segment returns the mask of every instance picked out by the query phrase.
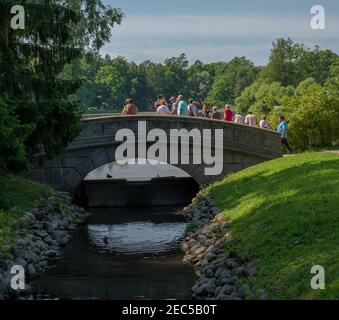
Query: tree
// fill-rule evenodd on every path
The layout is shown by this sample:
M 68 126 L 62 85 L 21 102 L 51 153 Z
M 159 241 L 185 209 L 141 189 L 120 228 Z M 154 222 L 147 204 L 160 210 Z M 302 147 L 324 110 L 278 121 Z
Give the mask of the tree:
M 256 79 L 258 72 L 258 68 L 256 68 L 252 62 L 243 57 L 241 58 L 236 57 L 227 64 L 226 68 L 224 68 L 222 72 L 217 75 L 214 83 L 210 92 L 209 91 L 208 100 L 211 104 L 216 105 L 220 107 L 224 106 L 226 102 L 234 102 L 235 100 L 247 86 L 249 86 Z
M 335 62 L 338 57 L 337 54 L 329 50 L 321 50 L 317 45 L 314 50 L 306 50 L 303 52 L 297 65 L 297 70 L 299 77 L 298 81 L 300 82 L 306 79 L 311 77 L 315 79 L 317 83 L 323 85 L 326 81 L 330 74 L 331 67 Z
M 243 112 L 247 112 L 249 110 L 259 116 L 269 113 L 275 106 L 280 106 L 282 97 L 294 95 L 294 88 L 291 86 L 287 87 L 283 87 L 280 83 L 276 82 L 269 83 L 261 79 L 259 79 L 250 86 L 245 89 L 242 93 L 236 100 L 236 105 L 239 111 Z
M 187 74 L 188 62 L 185 54 L 182 54 L 178 57 L 174 57 L 165 60 L 164 65 L 164 79 L 165 83 L 164 92 L 165 96 L 178 95 L 184 93 L 184 94 L 188 92 L 182 92 L 185 91 L 187 80 Z
M 29 135 L 25 139 L 25 155 L 31 160 L 37 151 L 43 151 L 50 157 L 59 151 L 78 134 L 80 129 L 78 105 L 72 98 L 72 94 L 79 88 L 80 82 L 76 80 L 64 80 L 59 77 L 65 66 L 81 56 L 85 48 L 98 48 L 107 40 L 114 22 L 120 23 L 122 16 L 121 11 L 105 7 L 100 0 L 75 0 L 67 2 L 59 0 L 44 1 L 22 0 L 8 0 L 0 2 L 0 94 L 3 98 L 5 105 L 11 110 L 9 114 L 14 116 L 20 125 L 26 126 L 32 129 Z M 10 28 L 10 8 L 18 4 L 24 5 L 26 16 L 26 24 L 24 30 L 14 30 Z
M 187 94 L 187 96 L 196 98 L 199 97 L 206 97 L 211 89 L 212 85 L 212 78 L 205 65 L 198 59 L 192 66 L 190 66 L 187 72 L 187 81 L 185 93 Z
M 299 83 L 307 78 L 312 77 L 320 84 L 324 84 L 329 75 L 331 65 L 332 65 L 338 56 L 337 54 L 329 50 L 320 50 L 319 46 L 317 46 L 312 50 L 306 47 L 302 44 L 297 43 L 289 38 L 287 39 L 278 39 L 273 45 L 268 65 L 261 71 L 260 78 L 270 82 L 279 82 L 284 86 L 292 85 L 296 87 Z
M 297 85 L 300 81 L 300 77 L 296 63 L 301 57 L 305 49 L 304 46 L 297 43 L 294 43 L 292 39 L 288 38 L 289 39 L 278 39 L 277 42 L 273 43 L 273 48 L 272 48 L 269 62 L 266 68 L 261 72 L 261 78 L 265 79 L 268 82 L 278 82 L 282 84 L 282 86 Z
M 15 171 L 19 170 L 28 166 L 25 149 L 25 140 L 27 136 L 33 128 L 26 126 L 21 125 L 17 118 L 13 114 L 8 107 L 4 101 L 0 97 L 0 166 L 0 172 L 8 170 Z
M 330 68 L 330 71 L 328 79 L 326 81 L 325 86 L 332 97 L 339 97 L 339 57 L 337 57 L 337 58 Z

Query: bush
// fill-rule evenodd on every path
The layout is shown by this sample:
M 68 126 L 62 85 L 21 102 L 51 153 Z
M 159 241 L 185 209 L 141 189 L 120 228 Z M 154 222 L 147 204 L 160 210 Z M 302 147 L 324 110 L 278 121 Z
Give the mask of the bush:
M 337 96 L 329 94 L 328 90 L 321 86 L 311 79 L 307 79 L 300 83 L 296 90 L 295 96 L 282 98 L 282 107 L 274 109 L 270 114 L 270 119 L 273 124 L 277 124 L 277 119 L 279 115 L 284 115 L 289 124 L 289 140 L 293 147 L 299 150 L 303 150 L 315 147 L 329 147 L 336 143 L 339 137 L 339 100 Z
M 15 170 L 20 170 L 28 168 L 28 161 L 26 156 L 24 143 L 27 136 L 31 129 L 31 127 L 21 125 L 17 119 L 12 113 L 7 104 L 0 98 L 0 171 Z

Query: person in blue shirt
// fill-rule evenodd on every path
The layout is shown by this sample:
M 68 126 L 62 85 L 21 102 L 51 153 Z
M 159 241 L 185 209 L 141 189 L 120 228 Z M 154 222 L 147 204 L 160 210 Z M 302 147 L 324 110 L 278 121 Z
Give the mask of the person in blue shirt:
M 288 125 L 284 117 L 285 116 L 280 116 L 279 119 L 279 125 L 277 129 L 277 132 L 281 134 L 281 145 L 286 147 L 288 149 L 289 153 L 290 154 L 294 153 L 288 142 Z
M 186 102 L 183 100 L 183 96 L 181 95 L 179 95 L 178 98 L 177 115 L 180 116 L 189 116 L 188 110 L 188 106 Z

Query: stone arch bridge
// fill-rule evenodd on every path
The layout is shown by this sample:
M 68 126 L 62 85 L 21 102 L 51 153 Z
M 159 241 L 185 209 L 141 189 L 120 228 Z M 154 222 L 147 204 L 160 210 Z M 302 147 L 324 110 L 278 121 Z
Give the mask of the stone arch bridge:
M 135 135 L 136 144 L 141 139 L 137 124 L 142 121 L 146 122 L 148 132 L 153 129 L 161 129 L 168 134 L 174 129 L 184 129 L 188 130 L 197 129 L 201 132 L 205 129 L 209 129 L 213 132 L 218 129 L 222 129 L 222 152 L 223 156 L 222 171 L 216 175 L 205 175 L 205 165 L 191 163 L 186 164 L 179 163 L 175 165 L 185 171 L 200 185 L 213 182 L 229 174 L 270 159 L 281 157 L 280 139 L 279 135 L 273 131 L 230 123 L 224 121 L 199 118 L 170 116 L 142 115 L 132 116 L 118 116 L 100 117 L 83 120 L 83 129 L 79 136 L 60 154 L 53 159 L 47 160 L 43 154 L 36 156 L 34 168 L 27 174 L 28 178 L 50 185 L 59 190 L 74 193 L 89 172 L 103 165 L 116 161 L 115 152 L 122 142 L 115 139 L 119 129 L 130 129 Z M 193 140 L 189 139 L 189 151 L 191 158 L 196 151 Z M 170 148 L 170 143 L 168 139 L 166 147 Z M 147 146 L 153 144 L 147 142 Z

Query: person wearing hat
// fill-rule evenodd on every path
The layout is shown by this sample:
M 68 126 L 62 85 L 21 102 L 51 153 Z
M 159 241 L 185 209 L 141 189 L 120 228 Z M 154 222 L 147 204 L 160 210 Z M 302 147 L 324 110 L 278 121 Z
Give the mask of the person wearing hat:
M 212 109 L 211 115 L 211 119 L 220 120 L 221 120 L 221 115 L 216 106 L 213 106 Z
M 177 97 L 173 96 L 169 99 L 169 104 L 168 106 L 171 112 L 172 113 L 176 113 L 177 105 Z

